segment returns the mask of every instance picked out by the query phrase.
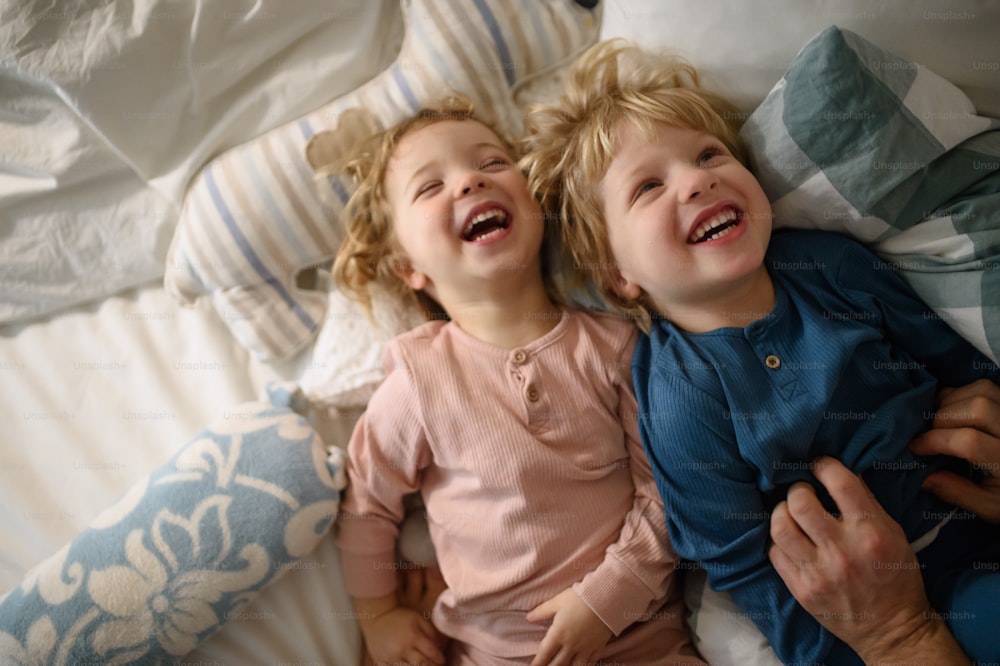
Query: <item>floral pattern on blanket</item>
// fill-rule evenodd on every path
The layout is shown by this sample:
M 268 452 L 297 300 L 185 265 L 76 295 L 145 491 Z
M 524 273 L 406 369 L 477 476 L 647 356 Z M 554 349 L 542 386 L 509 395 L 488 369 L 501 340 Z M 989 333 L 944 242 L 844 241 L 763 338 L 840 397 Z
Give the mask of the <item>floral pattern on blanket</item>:
M 5 664 L 98 664 L 157 663 L 187 654 L 299 559 L 315 548 L 334 520 L 345 480 L 341 450 L 328 454 L 307 421 L 292 410 L 298 393 L 290 386 L 270 386 L 268 403 L 249 403 L 227 412 L 179 451 L 169 462 L 143 479 L 64 548 L 28 573 L 22 583 L 0 600 L 0 656 Z

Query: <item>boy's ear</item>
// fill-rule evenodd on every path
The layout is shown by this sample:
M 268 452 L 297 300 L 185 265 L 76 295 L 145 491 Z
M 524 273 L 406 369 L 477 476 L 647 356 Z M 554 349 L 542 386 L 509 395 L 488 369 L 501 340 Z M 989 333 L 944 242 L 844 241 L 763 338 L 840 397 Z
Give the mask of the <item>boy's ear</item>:
M 414 269 L 409 259 L 403 255 L 399 254 L 390 259 L 393 273 L 411 289 L 415 291 L 422 291 L 428 286 L 429 280 L 426 275 Z
M 612 276 L 612 285 L 615 292 L 621 297 L 629 301 L 638 301 L 643 294 L 643 291 L 639 285 L 626 279 L 616 268 Z

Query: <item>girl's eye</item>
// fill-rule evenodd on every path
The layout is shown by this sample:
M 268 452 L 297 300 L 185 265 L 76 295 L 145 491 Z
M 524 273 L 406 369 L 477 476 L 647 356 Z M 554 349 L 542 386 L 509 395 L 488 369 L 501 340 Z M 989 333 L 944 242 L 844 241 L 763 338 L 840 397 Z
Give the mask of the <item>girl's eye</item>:
M 480 168 L 484 170 L 494 171 L 503 169 L 511 166 L 510 160 L 503 158 L 492 158 L 485 161 Z
M 421 186 L 416 192 L 414 198 L 418 198 L 427 193 L 431 191 L 440 185 L 440 181 L 431 181 Z

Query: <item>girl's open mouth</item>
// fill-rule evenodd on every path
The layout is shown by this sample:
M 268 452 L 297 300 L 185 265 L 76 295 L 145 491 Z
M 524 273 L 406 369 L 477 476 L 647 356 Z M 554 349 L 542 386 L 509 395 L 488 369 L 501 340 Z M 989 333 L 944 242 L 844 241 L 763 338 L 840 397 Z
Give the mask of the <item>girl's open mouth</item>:
M 486 210 L 479 212 L 471 216 L 464 226 L 461 236 L 464 241 L 482 241 L 501 233 L 509 227 L 509 217 L 506 211 L 498 207 L 492 207 Z

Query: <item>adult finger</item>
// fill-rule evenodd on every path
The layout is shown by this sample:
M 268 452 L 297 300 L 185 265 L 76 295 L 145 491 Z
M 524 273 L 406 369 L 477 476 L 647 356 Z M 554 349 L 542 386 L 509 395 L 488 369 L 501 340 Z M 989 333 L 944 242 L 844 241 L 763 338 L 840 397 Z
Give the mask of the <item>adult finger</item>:
M 988 379 L 983 378 L 959 387 L 946 387 L 939 389 L 937 396 L 937 402 L 939 406 L 946 405 L 956 402 L 960 402 L 975 396 L 983 396 L 988 398 L 994 402 L 1000 403 L 1000 386 Z
M 1000 439 L 975 428 L 959 428 L 955 429 L 932 429 L 915 438 L 910 445 L 911 451 L 918 455 L 929 455 L 942 454 L 962 458 L 985 470 L 992 476 L 1000 476 Z
M 781 501 L 772 512 L 770 528 L 771 539 L 787 558 L 797 563 L 810 562 L 816 558 L 816 546 L 806 533 L 802 529 L 789 510 L 787 501 Z
M 791 516 L 811 542 L 815 544 L 819 549 L 827 549 L 840 543 L 842 539 L 842 523 L 829 514 L 819 500 L 811 485 L 804 483 L 797 483 L 788 491 L 788 509 Z
M 939 394 L 939 403 L 934 416 L 933 429 L 974 428 L 995 437 L 1000 437 L 1000 387 L 988 380 L 981 380 L 975 383 L 943 392 Z
M 995 523 L 1000 523 L 1000 479 L 985 480 L 982 486 L 956 474 L 950 472 L 940 471 L 930 475 L 924 480 L 923 488 L 949 503 L 975 513 L 988 522 Z
M 846 467 L 838 460 L 828 457 L 823 457 L 816 460 L 813 472 L 818 481 L 824 486 L 840 512 L 842 519 L 868 518 L 876 514 L 885 512 L 861 478 Z
M 768 555 L 771 562 L 776 571 L 789 589 L 795 595 L 798 588 L 798 584 L 803 568 L 802 563 L 805 561 L 795 559 L 785 551 L 776 542 L 769 548 Z

